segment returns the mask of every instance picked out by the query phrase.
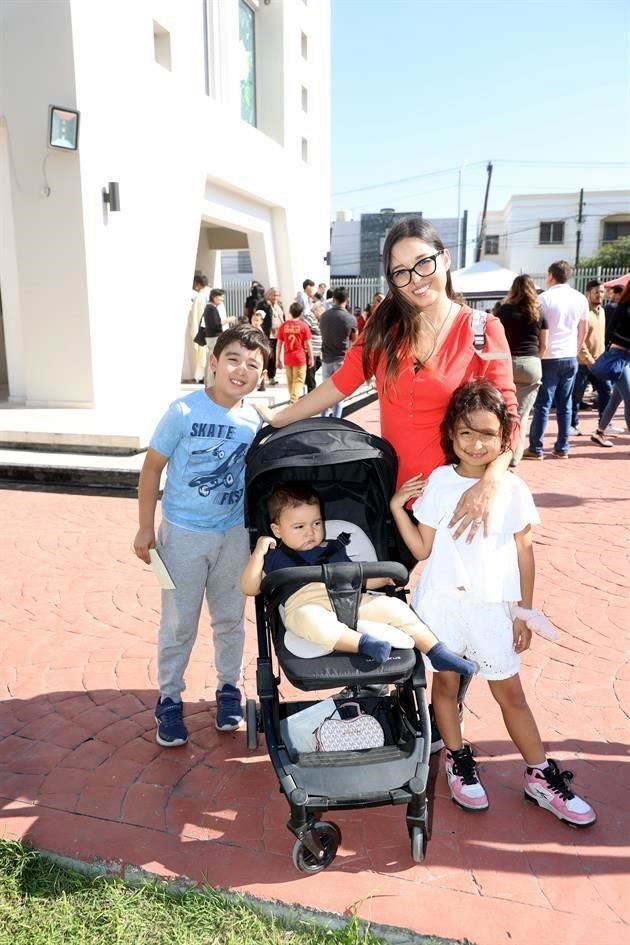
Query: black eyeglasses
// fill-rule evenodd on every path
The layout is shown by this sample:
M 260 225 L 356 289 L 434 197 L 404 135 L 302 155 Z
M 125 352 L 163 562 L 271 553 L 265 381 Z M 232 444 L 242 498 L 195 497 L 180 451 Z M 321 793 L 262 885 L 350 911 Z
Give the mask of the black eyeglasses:
M 434 254 L 419 260 L 413 268 L 401 268 L 389 273 L 389 278 L 393 285 L 399 288 L 406 287 L 412 280 L 414 271 L 419 277 L 427 277 L 435 273 L 437 266 L 437 259 L 445 250 L 440 250 Z

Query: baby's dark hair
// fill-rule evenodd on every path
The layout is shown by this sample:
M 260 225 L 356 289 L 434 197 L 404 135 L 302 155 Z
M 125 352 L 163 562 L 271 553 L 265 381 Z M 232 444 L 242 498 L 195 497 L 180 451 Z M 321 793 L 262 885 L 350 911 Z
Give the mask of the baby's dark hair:
M 494 385 L 487 381 L 479 379 L 468 382 L 457 388 L 452 395 L 440 428 L 441 444 L 448 464 L 460 462 L 453 449 L 453 432 L 458 421 L 463 420 L 469 422 L 470 415 L 475 411 L 481 410 L 490 412 L 499 419 L 501 431 L 501 453 L 510 448 L 513 420 L 501 393 Z
M 305 483 L 296 483 L 294 484 L 282 484 L 275 486 L 268 500 L 268 511 L 270 520 L 274 525 L 278 523 L 280 515 L 284 509 L 296 507 L 300 505 L 321 505 L 321 500 L 317 492 L 309 485 Z

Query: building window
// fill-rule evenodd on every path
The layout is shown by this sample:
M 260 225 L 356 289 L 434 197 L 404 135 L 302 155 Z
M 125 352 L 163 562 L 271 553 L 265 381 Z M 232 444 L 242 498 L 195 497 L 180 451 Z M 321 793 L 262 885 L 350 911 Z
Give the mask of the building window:
M 244 0 L 240 0 L 239 7 L 240 75 L 241 119 L 256 127 L 256 93 L 255 50 L 255 13 Z
M 248 274 L 252 272 L 250 250 L 239 250 L 237 253 L 237 271 L 239 274 L 244 273 Z
M 154 50 L 155 61 L 164 68 L 171 72 L 171 52 L 170 33 L 156 21 L 153 21 L 153 28 Z
M 302 162 L 308 162 L 308 142 L 306 138 L 302 138 L 301 144 L 302 158 Z
M 308 60 L 308 37 L 303 31 L 301 34 L 301 54 L 303 59 Z
M 540 223 L 539 244 L 560 244 L 564 242 L 564 229 L 565 225 L 563 221 L 556 221 L 552 222 Z
M 485 237 L 484 246 L 484 255 L 499 255 L 499 235 L 489 235 Z
M 630 236 L 630 221 L 612 221 L 608 222 L 604 222 L 603 237 L 602 243 L 612 242 L 624 236 Z
M 302 109 L 304 112 L 308 112 L 308 89 L 302 85 L 301 91 L 301 95 Z

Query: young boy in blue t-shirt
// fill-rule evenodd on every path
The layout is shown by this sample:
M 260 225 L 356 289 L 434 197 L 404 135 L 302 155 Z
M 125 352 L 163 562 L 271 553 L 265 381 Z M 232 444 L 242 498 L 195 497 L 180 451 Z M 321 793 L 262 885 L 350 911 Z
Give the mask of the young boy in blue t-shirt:
M 158 645 L 158 681 L 160 693 L 155 711 L 157 744 L 167 748 L 186 744 L 188 735 L 183 719 L 181 695 L 185 688 L 184 675 L 196 638 L 204 593 L 211 619 L 218 681 L 216 728 L 223 732 L 237 729 L 242 721 L 241 695 L 238 684 L 241 673 L 244 639 L 244 597 L 238 584 L 249 555 L 248 536 L 243 522 L 244 456 L 262 422 L 252 406 L 242 403 L 242 398 L 257 388 L 271 351 L 265 333 L 246 324 L 222 332 L 209 359 L 215 378 L 214 386 L 177 399 L 162 417 L 151 439 L 139 481 L 139 528 L 133 545 L 136 555 L 149 564 L 149 549 L 156 547 L 176 587 L 162 592 L 162 608 Z M 167 464 L 167 478 L 162 500 L 162 519 L 156 541 L 154 521 L 161 474 Z

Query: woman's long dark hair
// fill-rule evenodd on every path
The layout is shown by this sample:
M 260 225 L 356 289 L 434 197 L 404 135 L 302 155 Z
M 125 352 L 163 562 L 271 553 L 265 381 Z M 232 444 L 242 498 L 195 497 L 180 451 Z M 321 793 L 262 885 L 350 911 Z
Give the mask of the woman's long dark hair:
M 524 314 L 529 322 L 534 323 L 538 321 L 540 317 L 540 311 L 537 291 L 534 283 L 530 276 L 526 274 L 522 274 L 515 277 L 510 290 L 503 303 L 511 305 L 518 311 Z
M 361 341 L 363 346 L 362 359 L 365 376 L 373 375 L 381 358 L 386 358 L 384 390 L 394 382 L 398 374 L 399 360 L 416 348 L 422 325 L 418 312 L 405 298 L 401 291 L 391 281 L 391 256 L 394 245 L 404 238 L 414 238 L 430 245 L 437 251 L 443 251 L 445 247 L 433 225 L 419 217 L 409 217 L 401 220 L 390 229 L 383 248 L 383 267 L 390 291 L 373 316 L 367 319 Z M 455 298 L 449 270 L 446 276 L 446 294 L 451 299 Z

